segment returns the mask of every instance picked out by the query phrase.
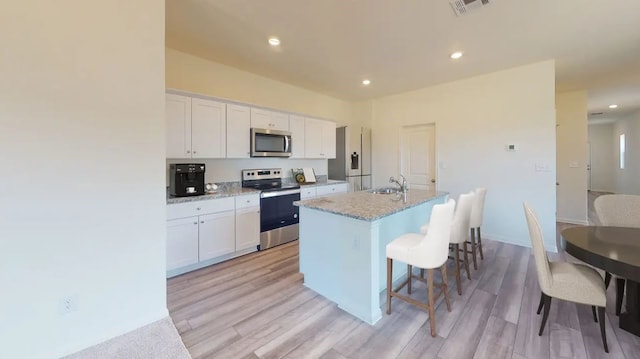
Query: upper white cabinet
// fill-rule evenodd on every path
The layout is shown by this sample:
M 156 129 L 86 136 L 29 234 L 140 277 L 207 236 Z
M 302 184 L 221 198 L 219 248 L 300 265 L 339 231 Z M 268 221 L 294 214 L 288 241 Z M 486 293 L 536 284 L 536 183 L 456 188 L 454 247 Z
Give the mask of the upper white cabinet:
M 192 154 L 191 158 L 224 158 L 226 154 L 226 104 L 214 101 L 192 98 L 192 119 L 191 134 L 192 140 L 191 144 L 192 148 Z
M 226 104 L 220 102 L 171 94 L 166 94 L 166 128 L 167 158 L 223 158 L 226 154 Z
M 269 129 L 273 130 L 288 131 L 289 129 L 289 115 L 284 113 L 277 112 L 256 108 L 251 108 L 251 127 L 254 128 Z
M 336 158 L 336 125 L 334 122 L 310 118 L 306 118 L 305 123 L 305 158 Z
M 191 97 L 167 94 L 165 103 L 166 109 L 165 115 L 166 129 L 166 158 L 191 158 Z
M 290 158 L 305 158 L 305 118 L 301 116 L 295 115 L 289 115 L 289 130 L 292 134 L 292 152 Z
M 226 156 L 228 158 L 250 158 L 250 140 L 251 112 L 249 106 L 244 106 L 232 104 L 227 104 L 227 139 L 226 143 L 227 147 Z

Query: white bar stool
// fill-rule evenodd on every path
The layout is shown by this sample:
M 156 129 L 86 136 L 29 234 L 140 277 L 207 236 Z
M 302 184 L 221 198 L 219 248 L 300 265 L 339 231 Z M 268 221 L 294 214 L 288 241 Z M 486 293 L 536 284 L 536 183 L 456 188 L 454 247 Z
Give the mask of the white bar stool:
M 387 266 L 387 314 L 391 314 L 391 298 L 396 297 L 428 311 L 432 337 L 436 337 L 434 310 L 434 303 L 440 295 L 444 293 L 447 309 L 451 311 L 450 303 L 447 289 L 446 268 L 446 263 L 448 256 L 449 237 L 451 232 L 455 201 L 451 199 L 445 204 L 435 205 L 432 209 L 429 232 L 425 235 L 414 233 L 405 234 L 395 239 L 386 246 Z M 426 283 L 428 287 L 428 302 L 424 303 L 410 297 L 412 277 L 425 282 L 424 278 L 412 275 L 412 266 L 428 270 Z M 407 263 L 408 267 L 407 279 L 396 289 L 392 291 L 392 274 L 393 260 L 397 260 Z M 440 268 L 442 275 L 442 284 L 435 286 L 442 289 L 434 298 L 433 268 Z M 406 284 L 408 296 L 398 293 Z

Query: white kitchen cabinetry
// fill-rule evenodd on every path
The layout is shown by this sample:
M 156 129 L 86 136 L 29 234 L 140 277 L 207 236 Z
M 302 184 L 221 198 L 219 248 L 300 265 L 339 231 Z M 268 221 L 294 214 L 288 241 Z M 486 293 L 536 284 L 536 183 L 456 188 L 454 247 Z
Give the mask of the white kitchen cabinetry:
M 235 252 L 235 211 L 232 210 L 223 212 L 199 216 L 199 229 L 198 233 L 199 253 L 199 261 L 203 261 L 221 256 Z
M 197 267 L 198 263 L 213 258 L 235 252 L 235 208 L 234 197 L 216 199 L 173 204 L 167 205 L 167 273 L 174 275 L 186 272 L 185 268 L 192 268 Z
M 167 244 L 166 249 L 167 271 L 194 264 L 198 262 L 198 217 L 192 217 L 172 220 L 167 221 Z
M 289 115 L 289 130 L 292 135 L 292 152 L 290 158 L 305 158 L 305 118 L 301 116 L 295 115 Z
M 260 244 L 260 207 L 250 207 L 247 208 L 236 210 L 235 223 L 236 235 L 235 246 L 235 250 L 238 251 L 249 248 L 256 247 Z
M 251 108 L 251 127 L 256 128 L 285 131 L 289 131 L 289 115 L 284 113 L 272 111 L 256 108 Z
M 167 94 L 165 103 L 166 141 L 166 158 L 191 158 L 191 98 L 189 97 L 171 94 Z
M 171 94 L 166 94 L 166 144 L 167 158 L 224 158 L 226 151 L 226 104 L 220 102 Z
M 325 158 L 327 159 L 336 157 L 336 125 L 334 122 L 310 118 L 306 118 L 305 123 L 305 158 Z
M 346 183 L 341 183 L 339 184 L 327 185 L 323 186 L 319 186 L 316 188 L 316 192 L 318 197 L 332 195 L 340 193 L 346 193 L 348 190 L 348 184 Z
M 227 139 L 226 144 L 227 148 L 226 155 L 227 158 L 250 158 L 250 138 L 251 116 L 250 109 L 248 106 L 244 106 L 232 104 L 227 104 Z
M 191 158 L 224 158 L 226 154 L 226 104 L 215 101 L 192 98 L 192 116 L 191 139 L 192 154 Z
M 312 186 L 308 185 L 309 186 L 301 186 L 301 200 L 308 199 L 315 197 L 316 197 L 316 186 Z
M 235 223 L 236 232 L 235 243 L 235 250 L 239 251 L 250 248 L 256 248 L 260 243 L 260 198 L 258 194 L 254 194 L 250 195 L 240 196 L 235 197 L 236 210 Z

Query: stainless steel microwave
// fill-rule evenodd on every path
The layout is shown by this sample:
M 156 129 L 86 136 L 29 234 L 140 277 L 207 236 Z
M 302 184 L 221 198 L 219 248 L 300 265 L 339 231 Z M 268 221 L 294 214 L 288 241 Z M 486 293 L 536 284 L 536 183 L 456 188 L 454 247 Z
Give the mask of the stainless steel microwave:
M 291 132 L 256 128 L 251 128 L 251 157 L 290 157 L 292 145 Z

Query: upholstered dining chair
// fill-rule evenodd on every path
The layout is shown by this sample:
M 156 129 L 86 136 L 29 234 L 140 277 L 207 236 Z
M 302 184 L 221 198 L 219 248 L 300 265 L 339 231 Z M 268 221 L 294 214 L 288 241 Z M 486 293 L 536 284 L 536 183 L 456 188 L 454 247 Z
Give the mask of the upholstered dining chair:
M 432 337 L 436 337 L 434 303 L 443 293 L 448 311 L 451 311 L 447 285 L 446 270 L 446 263 L 448 256 L 449 240 L 455 204 L 454 200 L 450 199 L 447 203 L 435 205 L 432 209 L 430 220 L 431 226 L 429 232 L 425 235 L 414 233 L 405 234 L 395 239 L 386 246 L 387 266 L 387 314 L 391 314 L 391 299 L 395 297 L 428 311 Z M 413 278 L 425 282 L 424 278 L 412 275 L 412 266 L 424 269 L 428 272 L 426 282 L 428 288 L 427 303 L 422 302 L 410 297 L 412 289 L 411 284 Z M 393 264 L 394 259 L 407 264 L 407 279 L 396 289 L 392 290 Z M 435 268 L 440 268 L 442 276 L 442 283 L 438 285 L 434 284 L 433 272 Z M 408 296 L 398 293 L 406 284 Z M 434 297 L 434 286 L 439 287 L 441 291 Z
M 474 268 L 477 270 L 477 253 L 479 253 L 480 259 L 484 260 L 481 233 L 481 228 L 483 220 L 483 215 L 487 190 L 486 188 L 480 187 L 475 190 L 475 198 L 472 209 L 470 224 L 470 243 Z
M 541 337 L 549 314 L 551 302 L 551 298 L 555 298 L 581 304 L 592 306 L 594 320 L 599 323 L 604 349 L 608 354 L 608 348 L 605 330 L 605 319 L 606 291 L 602 277 L 596 270 L 586 265 L 561 262 L 549 262 L 545 248 L 541 228 L 537 216 L 530 206 L 525 201 L 524 209 L 530 236 L 538 280 L 541 291 L 541 298 L 537 311 L 537 315 L 544 309 L 539 333 Z M 598 315 L 596 318 L 596 307 Z
M 625 227 L 640 228 L 640 196 L 636 195 L 610 194 L 597 197 L 594 202 L 594 208 L 600 224 L 604 226 Z M 616 276 L 616 300 L 615 313 L 619 316 L 621 312 L 623 297 L 624 299 L 625 279 Z M 609 286 L 612 276 L 609 272 L 605 272 L 605 288 Z
M 471 280 L 469 267 L 468 246 L 468 237 L 472 207 L 475 200 L 475 195 L 473 191 L 466 194 L 461 194 L 459 197 L 453 220 L 450 239 L 450 248 L 454 255 L 450 258 L 454 260 L 456 272 L 456 282 L 458 294 L 462 296 L 461 273 L 460 263 L 464 265 L 468 280 Z M 421 233 L 428 233 L 429 229 L 429 222 L 421 227 Z M 463 254 L 463 259 L 459 259 L 461 251 Z M 422 271 L 420 276 L 423 276 Z

